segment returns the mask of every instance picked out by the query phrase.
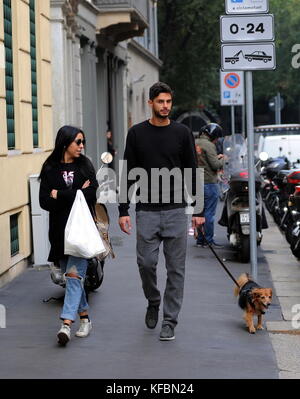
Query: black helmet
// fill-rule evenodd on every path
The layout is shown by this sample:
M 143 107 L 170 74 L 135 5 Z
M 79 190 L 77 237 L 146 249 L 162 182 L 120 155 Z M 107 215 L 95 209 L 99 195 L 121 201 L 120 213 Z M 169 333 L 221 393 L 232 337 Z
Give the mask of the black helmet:
M 204 133 L 208 135 L 211 141 L 212 141 L 223 136 L 223 131 L 222 127 L 215 123 L 209 123 L 201 128 L 200 131 L 200 136 Z

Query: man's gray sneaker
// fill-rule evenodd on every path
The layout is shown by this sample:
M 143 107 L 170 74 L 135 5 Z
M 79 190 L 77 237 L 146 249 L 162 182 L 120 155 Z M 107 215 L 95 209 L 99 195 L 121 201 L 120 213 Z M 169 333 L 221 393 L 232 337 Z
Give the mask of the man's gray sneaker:
M 149 305 L 146 313 L 145 320 L 146 326 L 150 329 L 154 329 L 156 326 L 158 321 L 159 307 L 160 306 Z
M 164 325 L 161 330 L 159 339 L 163 341 L 167 341 L 174 340 L 175 338 L 174 332 L 174 328 L 172 326 L 168 325 Z

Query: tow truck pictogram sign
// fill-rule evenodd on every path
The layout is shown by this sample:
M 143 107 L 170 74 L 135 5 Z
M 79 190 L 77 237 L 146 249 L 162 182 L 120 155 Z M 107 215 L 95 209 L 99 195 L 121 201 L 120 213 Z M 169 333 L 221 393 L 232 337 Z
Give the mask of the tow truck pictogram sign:
M 276 68 L 275 55 L 275 46 L 273 42 L 269 43 L 263 43 L 247 44 L 243 43 L 239 44 L 224 44 L 221 46 L 222 52 L 222 71 L 231 70 L 272 70 Z

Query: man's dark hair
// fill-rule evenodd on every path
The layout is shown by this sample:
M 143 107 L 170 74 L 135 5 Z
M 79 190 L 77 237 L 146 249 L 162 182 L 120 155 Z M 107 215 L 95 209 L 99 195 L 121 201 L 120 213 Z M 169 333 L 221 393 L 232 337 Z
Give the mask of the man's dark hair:
M 151 101 L 155 98 L 159 96 L 159 94 L 164 93 L 169 93 L 173 98 L 173 92 L 171 88 L 165 83 L 161 82 L 158 82 L 156 83 L 150 87 L 149 92 L 149 98 Z

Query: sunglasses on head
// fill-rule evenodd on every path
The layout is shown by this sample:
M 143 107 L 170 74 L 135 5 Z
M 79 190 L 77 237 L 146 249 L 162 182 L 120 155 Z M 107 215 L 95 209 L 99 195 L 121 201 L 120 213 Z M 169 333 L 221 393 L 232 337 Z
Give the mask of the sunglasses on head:
M 84 139 L 79 139 L 75 140 L 75 142 L 78 146 L 82 144 L 85 145 L 86 140 Z

